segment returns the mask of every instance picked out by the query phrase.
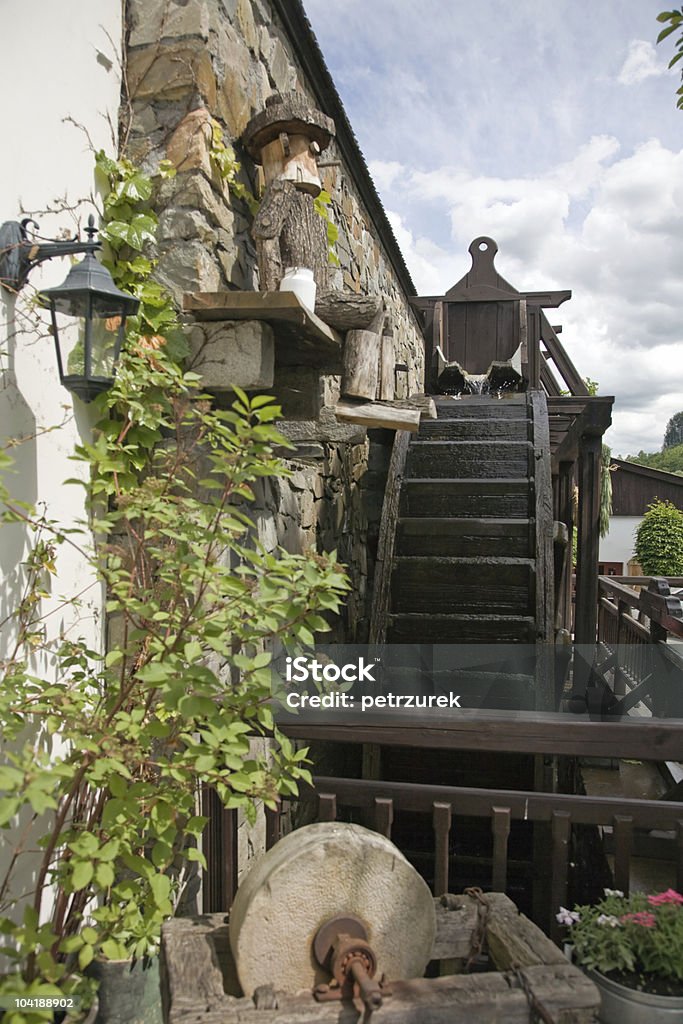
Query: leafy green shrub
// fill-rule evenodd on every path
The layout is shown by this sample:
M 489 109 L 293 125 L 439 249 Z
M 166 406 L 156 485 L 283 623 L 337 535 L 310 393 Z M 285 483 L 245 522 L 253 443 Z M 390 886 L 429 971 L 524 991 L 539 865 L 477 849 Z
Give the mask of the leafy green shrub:
M 89 996 L 90 987 L 82 975 L 93 959 L 139 957 L 156 951 L 162 922 L 172 911 L 189 867 L 204 858 L 197 844 L 207 820 L 196 813 L 201 787 L 211 785 L 226 808 L 240 808 L 253 819 L 257 799 L 274 809 L 280 795 L 296 795 L 299 780 L 309 780 L 305 754 L 277 731 L 272 715 L 271 651 L 310 645 L 342 602 L 349 583 L 335 556 L 262 549 L 247 511 L 258 479 L 288 473 L 273 448 L 289 445 L 272 424 L 281 412 L 269 397 L 240 393 L 231 410 L 216 410 L 198 388 L 198 376 L 182 371 L 183 336 L 169 294 L 150 276 L 155 262 L 141 252 L 156 230 L 149 180 L 127 160 L 112 161 L 98 154 L 98 172 L 108 180 L 103 236 L 110 244 L 106 257 L 118 284 L 142 298 L 140 312 L 130 321 L 124 357 L 113 389 L 94 402 L 102 417 L 92 439 L 75 452 L 90 470 L 85 499 L 95 540 L 72 524 L 61 524 L 14 500 L 0 482 L 0 521 L 22 523 L 35 535 L 26 565 L 24 590 L 5 625 L 17 639 L 0 670 L 0 732 L 6 746 L 0 764 L 0 826 L 10 838 L 14 853 L 0 882 L 0 951 L 14 961 L 14 970 L 0 978 L 0 1005 L 9 1007 L 2 1024 L 32 1024 L 53 1018 L 51 1008 L 11 1010 L 13 997 Z M 71 637 L 45 638 L 40 601 L 61 546 L 76 544 L 105 588 L 111 639 L 104 654 Z M 38 857 L 29 892 L 21 891 L 19 869 L 28 855 Z M 273 739 L 269 756 L 254 754 L 252 736 Z M 36 653 L 53 666 L 49 679 L 34 670 Z M 78 594 L 63 600 L 77 609 Z M 0 451 L 0 470 L 9 461 Z
M 645 575 L 676 576 L 683 575 L 683 513 L 670 502 L 656 500 L 648 506 L 648 510 L 638 528 L 636 536 L 636 556 Z

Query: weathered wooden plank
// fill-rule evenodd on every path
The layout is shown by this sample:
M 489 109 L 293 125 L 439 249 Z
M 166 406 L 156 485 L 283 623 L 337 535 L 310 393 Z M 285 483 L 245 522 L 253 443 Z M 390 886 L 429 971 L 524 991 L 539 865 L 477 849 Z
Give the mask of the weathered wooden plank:
M 451 398 L 443 396 L 435 396 L 435 402 L 440 419 L 494 419 L 498 421 L 502 419 L 518 419 L 526 416 L 527 402 L 527 396 L 511 395 L 498 400 L 487 396 L 471 396 L 456 398 Z
M 438 724 L 432 715 L 411 712 L 408 723 L 397 713 L 392 720 L 387 710 L 376 716 L 369 710 L 361 714 L 345 713 L 343 725 L 298 724 L 290 719 L 280 726 L 286 734 L 296 738 L 334 740 L 356 743 L 371 742 L 415 748 L 427 748 L 499 751 L 515 753 L 552 753 L 574 757 L 578 748 L 585 757 L 631 758 L 657 761 L 680 760 L 683 729 L 683 719 L 657 720 L 642 718 L 603 722 L 591 720 L 587 714 L 526 713 L 522 716 L 492 711 L 462 711 L 451 717 L 439 715 Z
M 566 964 L 566 959 L 559 948 L 534 924 L 524 915 L 519 913 L 515 904 L 501 893 L 488 893 L 483 898 L 490 908 L 486 921 L 486 941 L 489 953 L 497 969 L 502 970 L 548 964 Z
M 411 446 L 408 456 L 407 472 L 410 476 L 428 478 L 470 478 L 504 478 L 528 477 L 532 468 L 532 446 L 526 441 L 517 442 L 497 439 L 493 441 L 446 440 L 420 441 Z
M 476 902 L 466 895 L 449 894 L 441 898 L 435 899 L 436 923 L 436 935 L 432 956 L 433 960 L 446 960 L 455 959 L 466 960 L 471 956 L 474 932 L 478 922 L 478 912 Z
M 208 914 L 198 918 L 175 918 L 162 925 L 161 958 L 161 979 L 162 999 L 169 1024 L 173 1024 L 193 1006 L 198 1009 L 224 1004 L 231 1005 L 230 993 L 235 999 L 242 996 L 229 944 L 227 917 L 223 914 Z
M 441 615 L 414 613 L 390 614 L 387 629 L 387 641 L 395 644 L 419 642 L 426 643 L 533 643 L 535 639 L 535 622 L 533 617 L 507 615 L 493 616 L 489 614 L 476 616 L 468 614 Z
M 483 518 L 528 518 L 530 511 L 530 498 L 528 481 L 521 479 L 473 479 L 461 480 L 412 478 L 404 480 L 401 497 L 400 512 L 402 516 L 439 516 Z
M 428 557 L 411 556 L 396 558 L 392 582 L 392 612 L 416 611 L 442 613 L 473 612 L 480 611 L 491 614 L 529 614 L 534 610 L 530 606 L 530 585 L 533 579 L 533 566 L 530 559 Z M 424 586 L 427 579 L 430 586 Z
M 555 1024 L 593 1024 L 600 1005 L 600 995 L 596 985 L 581 971 L 566 961 L 562 963 L 525 967 L 516 974 L 518 978 L 535 1008 L 534 1020 L 540 1020 L 539 1011 L 543 1011 L 546 1020 Z
M 530 521 L 526 519 L 483 519 L 467 518 L 463 519 L 416 517 L 399 519 L 396 547 L 398 555 L 491 556 L 527 557 L 533 554 L 530 548 Z
M 415 440 L 416 445 L 435 440 L 492 440 L 523 441 L 528 439 L 529 425 L 527 419 L 522 417 L 496 419 L 492 418 L 451 418 L 440 418 L 430 423 L 422 422 L 419 436 Z
M 361 402 L 355 403 L 339 400 L 334 408 L 334 412 L 337 419 L 344 422 L 349 422 L 376 429 L 390 429 L 409 432 L 418 430 L 420 423 L 420 411 L 411 407 L 400 406 L 395 403 Z

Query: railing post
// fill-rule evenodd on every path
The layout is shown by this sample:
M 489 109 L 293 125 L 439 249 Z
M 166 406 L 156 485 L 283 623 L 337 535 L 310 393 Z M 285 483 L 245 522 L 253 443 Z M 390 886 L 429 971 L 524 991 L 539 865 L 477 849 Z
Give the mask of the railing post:
M 623 651 L 621 649 L 624 643 L 624 638 L 627 632 L 624 617 L 629 612 L 629 606 L 620 598 L 617 602 L 617 626 L 616 649 L 615 651 L 616 659 L 614 671 L 614 692 L 615 696 L 620 697 L 624 696 L 626 692 L 626 676 L 622 670 Z

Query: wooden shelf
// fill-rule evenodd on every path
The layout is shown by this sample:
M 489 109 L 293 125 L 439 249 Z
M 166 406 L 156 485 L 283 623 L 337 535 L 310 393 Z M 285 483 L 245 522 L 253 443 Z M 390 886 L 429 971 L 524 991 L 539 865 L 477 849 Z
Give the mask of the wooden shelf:
M 328 369 L 338 369 L 341 361 L 342 337 L 305 306 L 293 292 L 271 292 L 228 291 L 224 292 L 200 292 L 186 293 L 183 298 L 183 310 L 200 322 L 215 321 L 258 320 L 271 323 L 275 329 L 276 364 L 281 366 L 304 365 Z

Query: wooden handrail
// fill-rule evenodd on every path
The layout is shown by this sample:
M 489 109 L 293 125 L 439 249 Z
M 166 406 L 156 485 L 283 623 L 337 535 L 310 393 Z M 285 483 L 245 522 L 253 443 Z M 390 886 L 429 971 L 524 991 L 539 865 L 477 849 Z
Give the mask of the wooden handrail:
M 397 430 L 395 434 L 389 466 L 381 518 L 375 569 L 369 632 L 369 643 L 374 644 L 385 642 L 390 597 L 394 547 L 398 521 L 401 485 L 403 478 L 410 436 L 409 431 Z
M 637 591 L 623 582 L 625 579 L 632 583 L 633 577 L 612 577 L 600 576 L 599 581 L 599 594 L 603 599 L 607 594 L 619 604 L 637 609 L 668 634 L 683 638 L 683 606 L 679 598 L 670 592 L 670 583 L 676 584 L 680 577 L 636 577 L 647 584 L 647 588 Z M 666 638 L 651 631 L 652 642 L 660 642 Z

